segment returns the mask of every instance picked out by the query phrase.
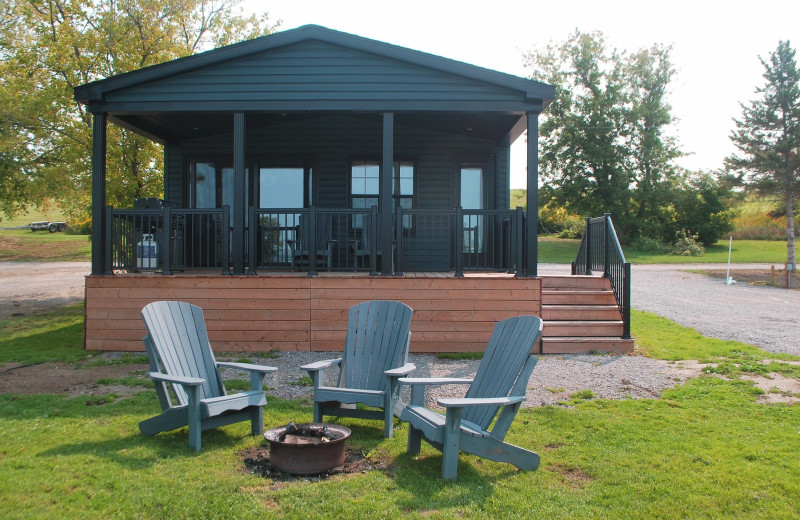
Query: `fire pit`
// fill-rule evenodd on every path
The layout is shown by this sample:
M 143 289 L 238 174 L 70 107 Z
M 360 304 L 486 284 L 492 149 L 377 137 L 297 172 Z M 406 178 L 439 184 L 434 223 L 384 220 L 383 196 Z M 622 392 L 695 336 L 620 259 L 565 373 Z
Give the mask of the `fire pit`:
M 299 424 L 291 424 L 269 430 L 264 433 L 264 437 L 270 444 L 270 461 L 273 468 L 284 473 L 303 475 L 315 475 L 324 473 L 345 463 L 345 440 L 350 436 L 351 432 L 348 428 L 338 425 L 319 423 L 311 423 Z

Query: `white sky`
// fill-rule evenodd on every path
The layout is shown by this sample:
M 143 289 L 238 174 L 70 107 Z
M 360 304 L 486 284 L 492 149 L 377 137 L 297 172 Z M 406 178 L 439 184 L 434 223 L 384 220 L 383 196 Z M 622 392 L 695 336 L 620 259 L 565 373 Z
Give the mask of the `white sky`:
M 523 67 L 522 52 L 544 47 L 550 41 L 563 42 L 577 28 L 584 32 L 602 30 L 609 46 L 632 52 L 657 43 L 673 46 L 671 58 L 677 73 L 671 85 L 670 102 L 677 122 L 672 133 L 678 137 L 680 148 L 689 155 L 679 162 L 688 169 L 719 169 L 725 157 L 734 151 L 728 136 L 734 127 L 732 118 L 741 116 L 740 102 L 748 103 L 755 98 L 754 89 L 763 84 L 763 68 L 757 57 L 767 58 L 777 47 L 779 40 L 790 40 L 795 51 L 800 45 L 800 0 L 723 1 L 694 0 L 652 1 L 608 0 L 604 1 L 564 0 L 560 2 L 535 0 L 402 0 L 393 2 L 377 0 L 246 0 L 247 11 L 267 11 L 273 21 L 282 19 L 281 31 L 307 24 L 314 24 L 525 77 L 531 73 Z M 512 187 L 525 188 L 525 146 L 522 138 L 512 148 Z

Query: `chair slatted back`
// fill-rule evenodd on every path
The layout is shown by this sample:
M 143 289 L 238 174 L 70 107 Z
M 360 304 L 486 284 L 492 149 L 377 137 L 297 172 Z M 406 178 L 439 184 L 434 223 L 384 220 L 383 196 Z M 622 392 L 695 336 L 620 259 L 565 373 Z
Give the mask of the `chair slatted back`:
M 508 397 L 520 378 L 527 361 L 542 333 L 542 320 L 534 316 L 519 316 L 506 319 L 496 324 L 475 377 L 465 397 L 472 398 L 485 398 Z M 488 428 L 500 407 L 470 407 L 465 410 L 463 418 L 481 426 L 484 430 Z
M 337 386 L 370 390 L 387 390 L 383 371 L 403 366 L 407 361 L 410 333 L 409 331 L 413 310 L 403 303 L 394 301 L 366 301 L 351 307 L 348 316 L 348 328 L 342 360 L 342 369 Z
M 209 341 L 201 308 L 185 302 L 171 301 L 159 301 L 146 305 L 141 314 L 157 356 L 157 364 L 160 370 L 168 375 L 198 377 L 207 380 L 201 389 L 201 398 L 217 397 L 226 394 Z M 185 393 L 179 385 L 173 385 L 173 389 L 180 405 L 189 403 Z
M 316 215 L 315 237 L 317 250 L 321 250 L 326 247 L 327 243 L 331 240 L 332 234 L 332 222 L 331 215 L 327 213 L 322 213 L 318 212 Z M 297 236 L 298 243 L 300 251 L 306 254 L 310 251 L 310 240 L 308 222 L 310 216 L 303 214 L 299 218 Z

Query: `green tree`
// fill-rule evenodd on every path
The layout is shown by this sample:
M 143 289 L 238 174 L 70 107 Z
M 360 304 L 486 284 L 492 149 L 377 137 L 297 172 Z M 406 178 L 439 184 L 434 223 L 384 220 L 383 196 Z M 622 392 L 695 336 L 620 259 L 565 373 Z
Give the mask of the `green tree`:
M 266 14 L 245 16 L 240 8 L 241 0 L 11 0 L 0 12 L 0 46 L 2 80 L 0 94 L 0 141 L 9 144 L 7 155 L 0 157 L 0 175 L 12 181 L 13 193 L 0 192 L 1 209 L 8 214 L 28 203 L 39 203 L 48 197 L 58 196 L 58 204 L 73 218 L 84 218 L 89 215 L 90 201 L 91 114 L 73 100 L 73 88 L 82 84 L 265 34 L 272 30 Z M 145 138 L 111 124 L 109 131 L 107 160 L 109 205 L 127 206 L 137 197 L 161 195 L 162 190 L 163 154 L 159 146 Z
M 669 58 L 670 48 L 655 46 L 628 55 L 608 48 L 600 32 L 582 33 L 576 30 L 565 43 L 548 45 L 544 50 L 526 54 L 526 65 L 534 69 L 534 78 L 556 85 L 556 99 L 549 107 L 540 126 L 540 151 L 542 178 L 553 187 L 557 198 L 571 212 L 586 216 L 598 216 L 610 211 L 622 238 L 631 239 L 641 234 L 656 236 L 662 235 L 669 222 L 669 192 L 676 169 L 673 160 L 681 155 L 673 140 L 665 136 L 664 131 L 672 122 L 671 108 L 666 101 L 668 85 L 674 74 Z
M 735 119 L 736 128 L 730 137 L 740 153 L 727 158 L 729 168 L 745 173 L 746 184 L 763 194 L 780 196 L 784 201 L 787 219 L 787 263 L 795 265 L 794 209 L 800 186 L 800 77 L 795 59 L 795 52 L 788 41 L 780 41 L 777 50 L 766 60 L 759 58 L 765 70 L 764 74 L 765 84 L 754 91 L 759 97 L 748 105 L 742 104 L 742 119 Z
M 673 212 L 671 221 L 662 240 L 666 242 L 672 242 L 678 233 L 684 231 L 690 235 L 697 236 L 699 241 L 706 247 L 713 244 L 726 233 L 733 229 L 734 212 L 730 208 L 728 202 L 731 196 L 731 188 L 721 177 L 706 173 L 698 172 L 696 173 L 685 173 L 675 178 L 678 185 L 671 190 Z

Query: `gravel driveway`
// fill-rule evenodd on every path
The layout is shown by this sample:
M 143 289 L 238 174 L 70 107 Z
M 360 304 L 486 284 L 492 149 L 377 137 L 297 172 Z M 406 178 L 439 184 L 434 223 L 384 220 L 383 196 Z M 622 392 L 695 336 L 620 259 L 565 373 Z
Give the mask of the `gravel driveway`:
M 741 285 L 726 285 L 720 280 L 683 271 L 694 267 L 719 268 L 706 264 L 699 266 L 633 266 L 632 307 L 663 315 L 683 325 L 696 328 L 708 336 L 738 340 L 762 346 L 766 351 L 800 353 L 800 330 L 796 316 L 800 292 Z M 698 373 L 698 368 L 690 363 L 671 363 L 638 356 L 548 355 L 540 360 L 532 377 L 526 405 L 553 404 L 566 399 L 574 392 L 589 389 L 599 398 L 643 398 L 659 396 L 662 390 L 673 386 Z M 0 319 L 13 314 L 30 312 L 83 299 L 84 276 L 90 269 L 88 263 L 42 263 L 0 262 Z M 288 398 L 310 396 L 310 390 L 295 383 L 306 373 L 297 368 L 302 364 L 331 357 L 331 353 L 289 352 L 264 362 L 281 368 L 272 382 L 273 394 Z M 475 373 L 477 361 L 441 361 L 430 355 L 413 355 L 411 361 L 418 365 L 416 376 L 444 376 L 467 377 Z M 569 274 L 568 266 L 542 264 L 540 274 Z M 432 397 L 443 396 L 448 390 L 440 387 Z M 457 388 L 450 393 L 463 393 L 463 388 Z M 737 264 L 736 269 L 746 268 Z

